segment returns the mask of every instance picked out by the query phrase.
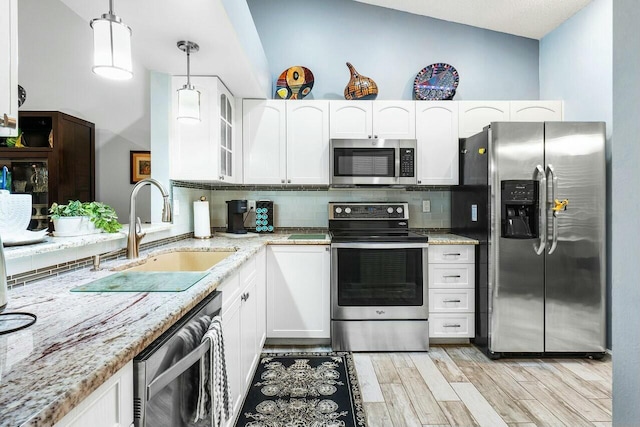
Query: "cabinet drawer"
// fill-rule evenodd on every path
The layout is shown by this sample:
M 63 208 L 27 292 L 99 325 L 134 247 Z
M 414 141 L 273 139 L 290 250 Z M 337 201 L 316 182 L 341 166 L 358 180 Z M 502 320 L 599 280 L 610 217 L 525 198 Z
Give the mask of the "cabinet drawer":
M 475 249 L 474 245 L 429 245 L 428 252 L 428 257 L 429 263 L 475 263 Z
M 244 262 L 240 268 L 240 284 L 241 288 L 243 288 L 252 281 L 255 276 L 257 272 L 257 256 L 252 256 Z
M 474 288 L 475 284 L 475 264 L 461 264 L 457 265 L 451 264 L 428 264 L 429 289 L 442 288 Z
M 467 338 L 475 336 L 475 322 L 474 313 L 439 313 L 429 314 L 429 334 L 430 338 L 449 338 L 456 337 Z
M 239 296 L 241 288 L 239 278 L 239 274 L 236 272 L 230 276 L 225 279 L 222 284 L 217 287 L 217 290 L 222 292 L 222 312 L 225 312 L 230 305 L 237 296 Z
M 469 312 L 473 312 L 475 307 L 474 289 L 429 289 L 429 313 L 447 312 L 464 313 Z

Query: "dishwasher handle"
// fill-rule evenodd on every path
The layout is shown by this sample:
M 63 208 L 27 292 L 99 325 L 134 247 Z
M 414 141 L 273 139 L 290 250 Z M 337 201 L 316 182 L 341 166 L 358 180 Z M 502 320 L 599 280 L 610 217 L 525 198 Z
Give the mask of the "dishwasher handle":
M 184 357 L 172 365 L 172 366 L 157 377 L 147 386 L 147 400 L 151 400 L 155 395 L 179 376 L 193 366 L 193 364 L 199 361 L 210 349 L 210 340 L 206 340 Z

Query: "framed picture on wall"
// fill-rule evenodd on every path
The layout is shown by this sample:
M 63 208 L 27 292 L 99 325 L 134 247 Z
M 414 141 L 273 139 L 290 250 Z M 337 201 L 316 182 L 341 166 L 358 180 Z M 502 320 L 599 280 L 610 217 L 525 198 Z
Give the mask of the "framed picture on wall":
M 143 179 L 151 177 L 151 155 L 150 151 L 130 151 L 130 175 L 131 185 L 136 183 Z

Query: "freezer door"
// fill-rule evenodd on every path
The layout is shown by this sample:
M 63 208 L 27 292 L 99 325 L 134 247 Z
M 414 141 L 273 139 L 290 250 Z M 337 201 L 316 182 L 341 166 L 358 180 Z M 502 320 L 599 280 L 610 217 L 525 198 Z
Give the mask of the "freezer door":
M 545 157 L 549 187 L 548 231 L 549 239 L 548 252 L 546 256 L 546 320 L 545 352 L 605 352 L 605 276 L 606 272 L 605 237 L 605 202 L 606 192 L 605 157 L 605 124 L 600 122 L 545 122 Z M 561 204 L 556 204 L 554 198 L 561 202 L 567 199 L 566 211 Z
M 536 250 L 540 247 L 540 240 L 536 238 L 529 239 L 507 238 L 502 237 L 501 180 L 544 180 L 543 159 L 544 144 L 543 140 L 544 128 L 543 123 L 496 122 L 491 124 L 489 153 L 491 157 L 489 162 L 491 186 L 491 226 L 489 276 L 490 314 L 489 337 L 489 350 L 496 352 L 543 352 L 544 345 L 544 251 L 539 255 Z

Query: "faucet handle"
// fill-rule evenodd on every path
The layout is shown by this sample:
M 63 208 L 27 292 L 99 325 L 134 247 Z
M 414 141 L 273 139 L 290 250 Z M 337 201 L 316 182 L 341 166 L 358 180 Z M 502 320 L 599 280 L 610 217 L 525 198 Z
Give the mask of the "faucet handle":
M 136 217 L 136 237 L 138 240 L 139 242 L 146 234 L 146 232 L 142 232 L 142 225 L 140 217 Z

